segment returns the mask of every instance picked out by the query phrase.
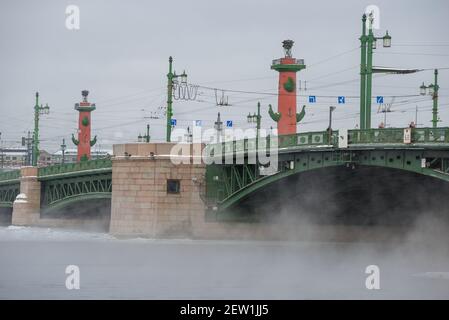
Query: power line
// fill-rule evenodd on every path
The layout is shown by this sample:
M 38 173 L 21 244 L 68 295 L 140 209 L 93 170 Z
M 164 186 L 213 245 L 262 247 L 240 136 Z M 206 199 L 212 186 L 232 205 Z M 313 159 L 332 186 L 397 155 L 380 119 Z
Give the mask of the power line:
M 358 47 L 356 47 L 354 48 L 339 54 L 331 56 L 315 63 L 313 63 L 307 66 L 309 68 L 313 66 L 315 66 L 323 63 L 338 57 L 345 55 L 354 51 L 360 48 Z

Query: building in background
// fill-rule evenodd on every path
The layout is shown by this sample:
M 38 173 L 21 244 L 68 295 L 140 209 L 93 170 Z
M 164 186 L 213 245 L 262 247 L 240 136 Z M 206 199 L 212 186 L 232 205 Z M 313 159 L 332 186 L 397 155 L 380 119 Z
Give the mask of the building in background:
M 0 170 L 17 169 L 22 166 L 26 165 L 27 161 L 28 152 L 26 148 L 0 148 Z
M 38 167 L 42 167 L 47 166 L 53 164 L 52 159 L 52 155 L 48 152 L 44 150 L 40 150 L 39 155 L 38 163 Z
M 78 154 L 77 149 L 66 149 L 64 153 L 64 162 L 67 163 L 76 163 L 77 161 L 77 156 Z M 91 159 L 93 160 L 103 158 L 107 158 L 111 156 L 112 154 L 112 150 L 93 150 L 95 151 L 91 151 Z M 51 156 L 53 165 L 54 164 L 61 164 L 62 162 L 62 150 L 58 150 L 58 151 L 54 153 Z

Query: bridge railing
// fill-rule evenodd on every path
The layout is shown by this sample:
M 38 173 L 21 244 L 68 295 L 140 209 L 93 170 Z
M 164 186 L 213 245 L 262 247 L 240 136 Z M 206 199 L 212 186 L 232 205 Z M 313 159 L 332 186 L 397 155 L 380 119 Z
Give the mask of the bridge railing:
M 278 136 L 277 144 L 279 149 L 296 147 L 301 148 L 326 147 L 338 147 L 339 131 L 333 131 L 330 137 L 328 131 L 299 133 L 292 135 L 284 135 Z M 348 145 L 379 144 L 404 144 L 404 128 L 382 128 L 384 129 L 348 130 Z M 411 144 L 437 144 L 449 143 L 449 128 L 444 127 L 442 128 L 411 128 Z M 207 151 L 210 155 L 223 153 L 226 154 L 253 151 L 256 149 L 256 138 L 224 142 L 217 144 L 210 144 L 206 146 Z M 258 143 L 259 149 L 269 149 L 270 145 L 270 138 L 266 137 L 261 137 Z
M 71 163 L 55 165 L 44 167 L 38 169 L 38 177 L 44 177 L 75 172 L 86 171 L 90 170 L 103 169 L 112 168 L 112 161 L 108 158 L 103 159 L 99 159 L 79 162 L 77 163 Z
M 404 139 L 404 129 L 400 128 L 386 128 L 382 129 L 356 130 L 348 130 L 348 144 L 362 144 L 381 143 L 379 144 L 388 143 L 403 143 Z
M 404 128 L 386 128 L 382 129 L 356 130 L 348 130 L 348 144 L 371 144 L 375 143 L 384 144 L 404 144 Z M 411 143 L 449 143 L 449 128 L 411 128 Z
M 320 131 L 318 132 L 313 132 L 299 133 L 292 135 L 282 135 L 278 137 L 278 144 L 279 148 L 283 148 L 294 147 L 298 146 L 301 147 L 327 146 L 336 144 L 338 137 L 338 131 L 333 131 L 330 137 L 328 131 Z
M 256 145 L 259 150 L 265 150 L 269 151 L 270 147 L 273 143 L 272 139 L 277 138 L 276 144 L 279 149 L 299 146 L 300 147 L 332 146 L 336 146 L 338 139 L 338 131 L 333 131 L 331 137 L 329 137 L 329 131 L 321 131 L 317 132 L 300 133 L 293 135 L 286 135 L 267 137 L 260 137 L 257 142 L 257 138 L 249 138 L 206 145 L 206 154 L 213 156 L 219 154 L 242 153 L 256 151 Z
M 3 172 L 0 173 L 0 182 L 5 181 L 13 180 L 17 180 L 20 178 L 21 174 L 19 169 L 15 169 L 17 170 L 14 170 Z

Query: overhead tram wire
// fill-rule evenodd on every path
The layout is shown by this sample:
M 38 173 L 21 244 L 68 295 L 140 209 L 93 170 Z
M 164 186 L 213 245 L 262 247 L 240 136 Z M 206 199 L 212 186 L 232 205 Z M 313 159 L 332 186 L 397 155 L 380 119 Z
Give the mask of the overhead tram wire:
M 347 54 L 359 49 L 360 47 L 358 46 L 352 49 L 336 55 L 334 55 L 330 57 L 326 58 L 322 60 L 308 65 L 307 67 L 309 68 L 313 66 L 316 66 L 331 60 Z
M 224 89 L 215 88 L 200 86 L 202 88 L 212 90 L 216 89 L 219 90 L 224 90 L 228 92 L 236 92 L 240 93 L 253 94 L 269 96 L 276 96 L 280 95 L 278 93 L 274 93 L 255 91 L 244 91 L 240 90 Z M 413 94 L 409 95 L 386 95 L 383 97 L 414 97 L 421 96 L 418 94 Z M 331 98 L 335 98 L 337 96 L 333 95 L 314 95 L 317 97 Z M 306 97 L 309 95 L 303 94 L 298 94 L 295 96 L 300 97 Z M 359 96 L 347 96 L 349 98 L 359 99 Z M 360 79 L 355 79 L 347 81 L 341 82 L 338 83 L 345 83 L 350 81 L 352 82 Z M 314 90 L 321 88 L 322 87 L 318 87 Z M 327 87 L 331 85 L 326 86 Z

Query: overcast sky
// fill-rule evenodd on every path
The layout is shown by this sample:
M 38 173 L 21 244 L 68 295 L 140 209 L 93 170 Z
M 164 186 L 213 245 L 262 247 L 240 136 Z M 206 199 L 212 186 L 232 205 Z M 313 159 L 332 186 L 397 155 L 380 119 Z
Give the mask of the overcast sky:
M 328 107 L 337 103 L 337 95 L 347 96 L 345 105 L 338 105 L 334 115 L 334 128 L 354 128 L 358 122 L 359 102 L 359 80 L 361 16 L 368 5 L 377 5 L 380 9 L 380 28 L 375 34 L 383 36 L 387 28 L 392 38 L 392 48 L 386 49 L 379 44 L 374 57 L 374 65 L 407 68 L 449 68 L 449 37 L 446 24 L 449 4 L 447 0 L 421 1 L 400 0 L 282 1 L 205 0 L 195 1 L 147 1 L 131 0 L 39 1 L 7 0 L 0 3 L 0 22 L 1 48 L 0 71 L 1 105 L 0 128 L 4 146 L 18 146 L 21 137 L 33 129 L 34 93 L 39 90 L 42 103 L 51 105 L 50 115 L 41 118 L 41 148 L 53 152 L 57 151 L 64 137 L 70 149 L 75 147 L 70 141 L 71 134 L 76 132 L 78 114 L 73 105 L 81 100 L 81 89 L 90 90 L 89 100 L 98 106 L 92 117 L 93 135 L 98 135 L 97 147 L 109 149 L 112 143 L 136 141 L 137 135 L 145 132 L 146 123 L 150 123 L 152 140 L 165 139 L 165 119 L 145 119 L 165 105 L 168 58 L 172 54 L 176 73 L 186 70 L 190 83 L 223 89 L 275 93 L 277 89 L 277 73 L 270 69 L 271 60 L 283 56 L 281 43 L 285 38 L 294 40 L 293 56 L 305 59 L 307 69 L 298 73 L 298 80 L 307 81 L 307 91 L 299 91 L 298 106 L 307 105 L 306 118 L 298 126 L 298 131 L 322 130 L 327 127 Z M 275 96 L 226 92 L 232 106 L 217 108 L 213 90 L 200 89 L 196 102 L 174 102 L 174 113 L 180 127 L 191 125 L 193 120 L 203 120 L 203 127 L 211 127 L 219 110 L 223 120 L 233 120 L 235 126 L 247 128 L 246 114 L 256 111 L 257 101 L 261 101 L 264 127 L 276 126 L 266 113 L 270 102 L 276 110 L 278 101 Z M 422 82 L 433 83 L 433 70 L 410 75 L 377 76 L 373 84 L 373 95 L 396 96 L 387 123 L 402 128 L 415 118 L 415 107 L 419 107 L 418 123 L 424 126 L 431 126 L 431 97 L 399 97 L 418 94 Z M 449 70 L 440 70 L 440 85 L 441 125 L 449 126 Z M 67 5 L 78 5 L 80 12 L 80 30 L 68 30 L 65 25 Z M 376 113 L 377 105 L 373 103 L 372 125 L 377 127 L 384 115 Z M 308 104 L 306 95 L 317 95 L 317 104 Z M 392 102 L 389 96 L 385 102 Z

